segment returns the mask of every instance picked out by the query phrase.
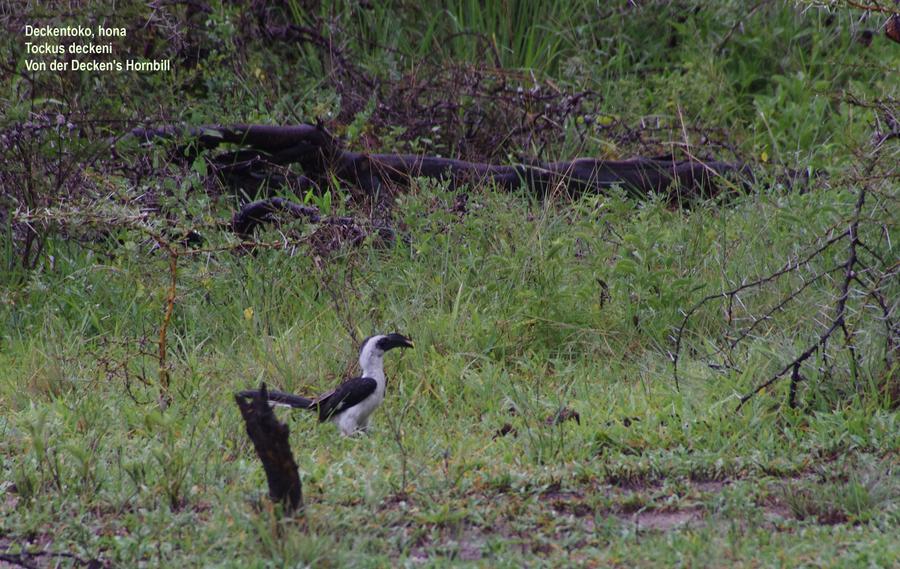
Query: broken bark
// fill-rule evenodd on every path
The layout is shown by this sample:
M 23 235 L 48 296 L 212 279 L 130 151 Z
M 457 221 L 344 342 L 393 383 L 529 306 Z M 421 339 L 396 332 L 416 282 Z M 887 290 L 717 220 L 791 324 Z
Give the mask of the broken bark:
M 216 159 L 220 164 L 239 165 L 244 168 L 267 164 L 278 165 L 299 164 L 308 178 L 303 177 L 302 184 L 327 186 L 331 176 L 372 196 L 397 186 L 408 186 L 411 178 L 422 177 L 449 181 L 452 188 L 467 184 L 492 183 L 505 190 L 512 190 L 524 186 L 543 195 L 562 189 L 573 195 L 589 192 L 604 192 L 616 184 L 640 196 L 666 192 L 672 198 L 708 197 L 719 193 L 727 175 L 747 176 L 749 169 L 741 163 L 711 161 L 638 158 L 622 161 L 613 161 L 585 158 L 553 163 L 498 165 L 427 156 L 396 154 L 370 154 L 343 150 L 339 142 L 320 125 L 277 126 L 255 125 L 231 125 L 181 129 L 173 127 L 133 130 L 132 135 L 144 141 L 162 137 L 192 136 L 197 147 L 211 149 L 226 143 L 241 145 L 243 149 Z
M 278 421 L 269 405 L 266 386 L 264 382 L 254 397 L 249 397 L 236 393 L 235 398 L 245 423 L 247 434 L 253 443 L 267 476 L 270 497 L 274 502 L 283 504 L 286 513 L 290 514 L 302 507 L 302 488 L 297 465 L 294 459 L 289 443 L 289 429 L 287 425 Z

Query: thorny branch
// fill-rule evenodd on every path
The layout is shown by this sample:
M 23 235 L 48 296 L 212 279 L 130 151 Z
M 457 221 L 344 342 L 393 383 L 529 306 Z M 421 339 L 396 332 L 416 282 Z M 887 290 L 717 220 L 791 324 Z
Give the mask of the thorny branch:
M 856 356 L 852 346 L 852 332 L 847 328 L 845 320 L 846 305 L 850 289 L 850 284 L 856 276 L 857 258 L 857 248 L 860 241 L 858 232 L 860 219 L 868 188 L 864 184 L 860 189 L 850 227 L 848 230 L 850 239 L 848 257 L 843 266 L 844 270 L 844 279 L 841 286 L 835 309 L 835 314 L 829 327 L 819 337 L 816 341 L 774 375 L 740 398 L 737 410 L 754 396 L 780 379 L 783 375 L 792 370 L 788 406 L 794 407 L 797 384 L 803 379 L 800 373 L 800 366 L 819 349 L 824 347 L 832 335 L 840 327 L 844 335 L 845 342 L 850 350 L 855 362 Z
M 840 241 L 850 233 L 848 229 L 830 238 L 812 252 L 793 262 L 789 261 L 780 269 L 768 275 L 740 285 L 727 291 L 706 296 L 686 311 L 674 337 L 675 347 L 671 357 L 673 364 L 673 371 L 676 388 L 680 388 L 679 375 L 680 356 L 683 342 L 684 332 L 689 321 L 694 314 L 711 301 L 719 299 L 727 299 L 731 303 L 741 292 L 755 288 L 760 288 L 778 279 L 782 276 L 795 271 L 808 263 L 836 243 Z M 802 289 L 812 283 L 807 283 L 799 290 L 794 292 L 767 314 L 773 313 L 797 296 Z M 766 318 L 762 318 L 751 324 L 751 329 L 759 322 Z M 749 334 L 751 330 L 746 330 L 741 339 Z M 737 345 L 738 340 L 731 344 L 732 349 Z M 824 275 L 819 275 L 813 278 L 817 279 Z
M 879 144 L 861 179 L 860 186 L 848 227 L 824 241 L 812 251 L 794 261 L 789 261 L 779 270 L 726 291 L 706 296 L 686 311 L 673 337 L 675 347 L 671 355 L 675 385 L 679 388 L 679 366 L 687 324 L 698 311 L 712 301 L 726 299 L 729 303 L 729 323 L 732 303 L 743 291 L 768 285 L 788 274 L 797 272 L 837 243 L 846 241 L 848 246 L 846 259 L 839 264 L 815 274 L 782 298 L 759 316 L 755 316 L 752 323 L 715 351 L 712 355 L 736 348 L 763 322 L 767 321 L 816 282 L 837 271 L 842 271 L 843 277 L 840 282 L 832 316 L 825 328 L 812 343 L 790 361 L 739 399 L 738 410 L 756 395 L 786 376 L 790 377 L 787 405 L 793 408 L 796 404 L 798 384 L 806 379 L 802 373 L 803 364 L 814 354 L 820 351 L 827 356 L 828 342 L 839 328 L 842 333 L 845 347 L 851 360 L 851 374 L 857 381 L 860 367 L 859 355 L 854 339 L 854 331 L 846 322 L 852 282 L 861 285 L 863 294 L 873 299 L 881 313 L 885 328 L 886 366 L 892 366 L 898 331 L 892 319 L 892 307 L 882 291 L 888 280 L 896 276 L 896 266 L 880 267 L 875 275 L 859 256 L 862 250 L 884 265 L 884 259 L 863 242 L 860 236 L 860 225 L 869 219 L 863 211 L 868 195 L 872 192 L 870 176 L 877 161 Z

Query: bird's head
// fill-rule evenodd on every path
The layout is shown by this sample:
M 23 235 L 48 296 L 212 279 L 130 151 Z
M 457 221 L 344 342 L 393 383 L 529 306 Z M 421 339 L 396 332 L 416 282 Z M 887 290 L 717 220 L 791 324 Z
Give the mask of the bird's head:
M 363 341 L 360 350 L 360 356 L 359 363 L 364 373 L 373 367 L 382 365 L 384 354 L 388 351 L 395 348 L 414 348 L 412 340 L 398 333 L 391 333 L 389 334 L 371 336 Z

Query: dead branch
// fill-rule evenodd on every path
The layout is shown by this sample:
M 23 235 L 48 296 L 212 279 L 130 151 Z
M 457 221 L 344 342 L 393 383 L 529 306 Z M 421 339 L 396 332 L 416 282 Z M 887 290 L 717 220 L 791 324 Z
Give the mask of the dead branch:
M 275 503 L 283 503 L 286 513 L 291 514 L 302 507 L 302 488 L 297 465 L 289 444 L 289 426 L 278 421 L 268 402 L 267 384 L 262 383 L 258 392 L 254 392 L 252 397 L 243 394 L 235 394 L 235 399 L 245 423 L 247 433 L 252 442 L 266 473 L 270 497 Z

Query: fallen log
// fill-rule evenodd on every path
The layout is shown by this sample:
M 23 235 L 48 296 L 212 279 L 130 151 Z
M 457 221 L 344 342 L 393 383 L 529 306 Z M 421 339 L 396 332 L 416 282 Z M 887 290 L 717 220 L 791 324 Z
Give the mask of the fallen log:
M 468 184 L 492 183 L 505 190 L 513 190 L 525 186 L 543 195 L 558 189 L 565 189 L 571 196 L 589 192 L 604 192 L 617 185 L 642 196 L 647 196 L 653 193 L 667 193 L 684 197 L 709 197 L 721 191 L 716 183 L 730 173 L 749 174 L 749 170 L 739 163 L 663 160 L 640 158 L 623 161 L 611 161 L 585 158 L 537 165 L 495 165 L 440 158 L 409 155 L 367 154 L 342 151 L 337 158 L 335 172 L 338 178 L 356 185 L 370 192 L 378 192 L 385 183 L 408 184 L 410 178 L 421 177 L 450 181 L 452 189 Z
M 245 423 L 247 433 L 253 444 L 267 476 L 270 497 L 274 502 L 283 504 L 286 513 L 290 514 L 302 508 L 302 488 L 297 465 L 294 459 L 289 443 L 289 429 L 287 425 L 278 421 L 268 402 L 267 389 L 264 382 L 254 397 L 236 394 L 235 399 Z
M 427 156 L 399 154 L 370 154 L 343 150 L 339 141 L 320 125 L 275 126 L 259 125 L 233 125 L 229 126 L 207 126 L 183 129 L 175 127 L 133 130 L 132 135 L 146 142 L 155 138 L 192 137 L 198 147 L 212 149 L 224 143 L 240 145 L 244 149 L 227 154 L 223 163 L 288 165 L 298 163 L 308 177 L 302 183 L 326 188 L 332 175 L 344 183 L 361 189 L 370 196 L 380 194 L 383 190 L 408 185 L 411 178 L 423 177 L 448 181 L 453 189 L 467 184 L 492 183 L 505 190 L 514 190 L 523 186 L 541 194 L 562 190 L 574 195 L 590 192 L 602 193 L 617 185 L 636 195 L 648 196 L 654 193 L 666 193 L 671 199 L 708 197 L 718 194 L 727 177 L 748 178 L 751 172 L 743 163 L 731 162 L 642 158 L 620 161 L 586 158 L 550 163 L 498 165 Z M 724 184 L 733 186 L 734 180 Z

